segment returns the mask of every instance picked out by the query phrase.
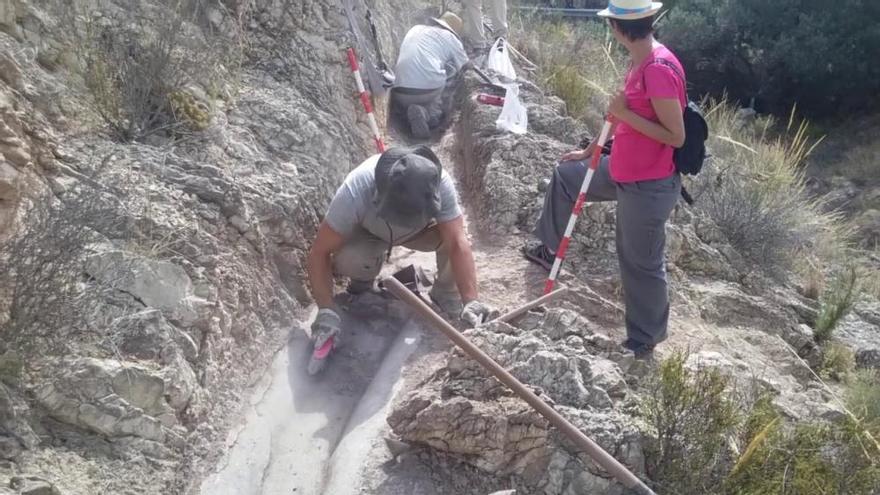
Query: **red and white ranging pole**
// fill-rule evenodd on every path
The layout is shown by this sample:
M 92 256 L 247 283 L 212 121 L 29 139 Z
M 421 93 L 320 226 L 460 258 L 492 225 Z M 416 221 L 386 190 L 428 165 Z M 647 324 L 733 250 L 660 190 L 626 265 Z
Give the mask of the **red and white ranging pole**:
M 348 48 L 347 52 L 349 64 L 355 79 L 360 98 L 367 116 L 369 125 L 371 129 L 376 146 L 379 153 L 383 153 L 386 149 L 379 130 L 373 111 L 372 105 L 369 96 L 366 91 L 360 72 L 357 57 L 354 48 Z
M 562 263 L 565 258 L 566 254 L 577 219 L 586 201 L 586 194 L 594 174 L 600 162 L 602 148 L 606 141 L 610 132 L 611 124 L 610 120 L 606 119 L 599 136 L 590 164 L 583 182 L 577 199 L 573 207 L 572 212 L 563 237 L 556 251 L 556 257 L 545 285 L 544 293 L 548 294 L 552 291 Z

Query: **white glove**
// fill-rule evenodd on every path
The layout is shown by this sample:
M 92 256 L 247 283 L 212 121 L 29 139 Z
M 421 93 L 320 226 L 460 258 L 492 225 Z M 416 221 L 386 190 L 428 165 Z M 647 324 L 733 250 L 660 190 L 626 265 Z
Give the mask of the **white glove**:
M 474 327 L 486 322 L 489 318 L 492 311 L 490 307 L 477 300 L 473 300 L 464 305 L 460 317 L 462 320 Z
M 311 327 L 311 336 L 314 341 L 314 348 L 320 348 L 329 338 L 334 337 L 334 347 L 338 342 L 339 336 L 341 329 L 341 317 L 332 309 L 324 308 L 319 310 Z

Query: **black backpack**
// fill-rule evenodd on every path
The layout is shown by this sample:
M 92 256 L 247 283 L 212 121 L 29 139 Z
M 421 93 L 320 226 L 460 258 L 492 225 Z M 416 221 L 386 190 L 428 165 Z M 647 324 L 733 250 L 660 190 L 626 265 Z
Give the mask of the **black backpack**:
M 679 173 L 687 175 L 695 175 L 700 172 L 706 157 L 706 151 L 705 142 L 708 137 L 708 125 L 698 104 L 688 99 L 683 115 L 683 120 L 685 132 L 685 140 L 683 146 L 674 150 L 673 159 L 676 169 Z M 684 83 L 684 79 L 675 65 L 667 60 L 660 58 L 653 62 L 668 66 Z M 692 203 L 687 192 L 682 192 L 688 204 Z

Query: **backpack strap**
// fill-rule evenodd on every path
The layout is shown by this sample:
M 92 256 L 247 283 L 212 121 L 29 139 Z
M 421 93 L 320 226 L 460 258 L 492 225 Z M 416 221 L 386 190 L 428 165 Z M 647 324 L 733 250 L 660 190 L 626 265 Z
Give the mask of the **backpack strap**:
M 689 99 L 686 86 L 686 81 L 683 75 L 676 65 L 670 61 L 666 59 L 662 58 L 655 58 L 652 62 L 645 66 L 642 70 L 643 87 L 647 90 L 645 78 L 645 70 L 648 66 L 656 64 L 662 65 L 671 69 L 676 76 L 681 80 L 685 94 L 685 101 L 688 101 Z

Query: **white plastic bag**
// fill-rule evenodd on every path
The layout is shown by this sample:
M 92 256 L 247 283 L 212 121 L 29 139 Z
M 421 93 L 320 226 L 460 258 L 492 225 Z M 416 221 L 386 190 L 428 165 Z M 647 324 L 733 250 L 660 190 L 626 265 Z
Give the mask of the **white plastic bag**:
M 509 55 L 509 48 L 506 42 L 503 38 L 498 38 L 491 48 L 486 60 L 486 68 L 495 72 L 503 78 L 511 82 L 516 81 L 517 76 L 513 65 Z
M 518 98 L 519 84 L 505 84 L 506 92 L 503 106 L 500 114 L 496 122 L 497 129 L 511 132 L 517 134 L 525 134 L 527 130 L 527 124 L 528 120 L 526 108 Z

